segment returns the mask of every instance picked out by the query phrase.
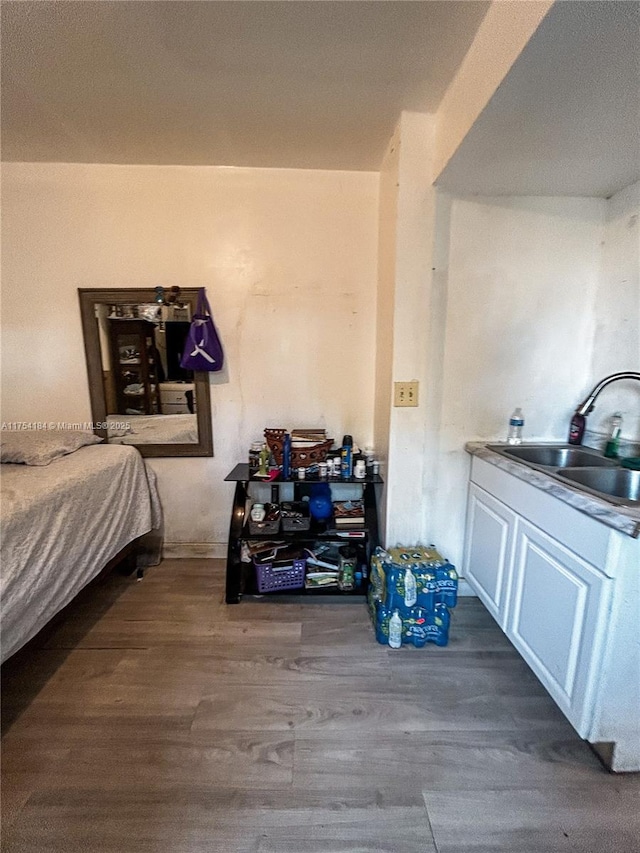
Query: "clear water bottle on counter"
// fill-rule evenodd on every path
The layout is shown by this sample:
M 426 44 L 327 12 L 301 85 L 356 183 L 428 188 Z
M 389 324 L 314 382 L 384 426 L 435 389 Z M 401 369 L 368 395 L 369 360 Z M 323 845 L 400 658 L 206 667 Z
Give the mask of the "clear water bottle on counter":
M 517 445 L 522 443 L 522 434 L 524 423 L 524 416 L 521 408 L 516 408 L 509 419 L 509 425 L 507 439 L 507 443 L 511 445 Z

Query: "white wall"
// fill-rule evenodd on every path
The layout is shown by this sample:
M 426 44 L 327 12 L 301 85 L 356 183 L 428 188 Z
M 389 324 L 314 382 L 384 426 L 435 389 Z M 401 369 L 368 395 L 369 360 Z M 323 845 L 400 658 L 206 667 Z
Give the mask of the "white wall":
M 442 377 L 442 407 L 439 450 L 435 481 L 437 496 L 430 537 L 455 564 L 461 563 L 469 459 L 463 448 L 466 441 L 477 439 L 505 440 L 508 418 L 515 406 L 522 406 L 525 416 L 525 438 L 565 440 L 571 415 L 583 388 L 589 381 L 601 267 L 601 238 L 607 202 L 599 199 L 478 198 L 451 200 L 447 295 L 443 322 L 446 328 Z
M 363 444 L 372 444 L 376 303 L 378 174 L 363 173 L 211 168 L 42 164 L 7 164 L 3 165 L 3 420 L 91 420 L 77 293 L 77 287 L 206 286 L 226 354 L 225 374 L 211 376 L 214 458 L 151 460 L 158 475 L 167 519 L 166 536 L 169 542 L 223 543 L 227 539 L 232 485 L 222 480 L 266 426 L 325 426 L 338 441 L 346 431 Z
M 585 396 L 598 381 L 611 374 L 627 370 L 640 370 L 640 181 L 616 193 L 607 203 L 603 240 L 602 271 L 596 295 L 596 315 L 589 380 L 579 393 Z M 588 418 L 588 429 L 606 434 L 610 428 L 610 416 L 618 409 L 623 415 L 623 436 L 635 442 L 640 442 L 640 382 L 630 380 L 609 385 L 598 396 L 593 413 Z
M 167 537 L 172 542 L 225 543 L 232 486 L 221 481 L 265 425 L 324 424 L 338 440 L 347 431 L 364 444 L 373 443 L 387 464 L 388 514 L 382 528 L 388 541 L 433 541 L 455 562 L 461 562 L 468 457 L 462 448 L 470 438 L 503 439 L 509 414 L 516 404 L 525 408 L 526 437 L 564 440 L 573 408 L 598 379 L 612 371 L 639 368 L 638 183 L 610 199 L 451 198 L 431 191 L 427 172 L 432 143 L 430 117 L 403 114 L 381 175 L 202 168 L 6 164 L 3 168 L 3 420 L 88 420 L 90 416 L 76 288 L 105 286 L 206 285 L 225 346 L 228 370 L 211 378 L 215 458 L 154 460 L 168 516 Z M 625 414 L 625 435 L 640 440 L 638 382 L 605 390 L 589 420 L 592 428 L 619 406 Z M 420 408 L 398 410 L 391 407 L 391 382 L 415 377 L 421 380 Z
M 376 327 L 376 359 L 374 413 L 374 450 L 380 462 L 383 479 L 387 480 L 389 453 L 393 373 L 394 324 L 397 241 L 396 237 L 398 208 L 399 167 L 401 140 L 401 131 L 399 123 L 385 152 L 379 178 L 378 247 L 378 273 Z M 384 542 L 387 525 L 387 484 L 381 488 L 378 502 L 381 537 Z
M 404 120 L 400 125 L 395 236 L 395 265 L 393 327 L 393 379 L 422 378 L 419 409 L 390 409 L 386 541 L 393 545 L 398 538 L 406 542 L 431 541 L 456 564 L 461 565 L 469 459 L 463 445 L 472 439 L 505 440 L 509 415 L 517 405 L 525 410 L 525 439 L 566 441 L 572 411 L 594 384 L 609 372 L 640 369 L 638 226 L 638 184 L 607 200 L 591 198 L 452 198 L 439 192 L 433 208 L 419 165 L 429 160 L 428 126 Z M 618 407 L 625 413 L 625 437 L 640 442 L 640 384 L 632 381 L 604 390 L 588 426 L 593 427 Z M 383 175 L 380 200 L 393 195 L 395 185 Z M 408 155 L 421 149 L 414 133 L 422 132 L 422 159 Z M 421 478 L 420 495 L 412 490 Z
M 378 368 L 376 376 L 376 443 L 383 447 L 385 494 L 382 503 L 382 539 L 388 547 L 399 542 L 407 544 L 423 541 L 427 535 L 429 482 L 428 471 L 432 444 L 430 431 L 431 391 L 440 381 L 439 374 L 434 375 L 434 362 L 430 358 L 432 323 L 432 265 L 436 194 L 431 181 L 434 146 L 434 121 L 432 116 L 403 111 L 383 164 L 380 185 L 379 283 L 378 290 Z M 392 397 L 393 381 L 419 381 L 419 407 L 394 407 Z
M 386 451 L 383 539 L 388 544 L 433 541 L 454 563 L 461 563 L 469 459 L 463 447 L 471 439 L 505 440 L 509 414 L 519 405 L 525 410 L 525 436 L 530 439 L 566 440 L 571 413 L 595 380 L 591 363 L 597 352 L 615 353 L 621 369 L 633 369 L 637 361 L 629 358 L 630 348 L 638 345 L 637 277 L 632 276 L 635 219 L 629 213 L 629 195 L 610 201 L 587 198 L 450 198 L 446 193 L 434 193 L 427 176 L 433 156 L 432 118 L 404 112 L 387 151 L 380 178 L 380 195 L 377 376 L 375 413 L 376 445 Z M 420 404 L 416 409 L 393 408 L 389 382 L 419 378 L 421 383 Z M 607 275 L 618 280 L 615 308 L 606 303 Z M 627 317 L 628 341 L 624 353 L 618 345 L 618 327 L 622 316 Z
M 435 122 L 434 116 L 405 112 L 401 116 L 401 141 L 399 162 L 396 271 L 394 303 L 394 330 L 393 381 L 419 381 L 419 407 L 391 407 L 389 460 L 387 470 L 387 498 L 388 516 L 385 540 L 387 544 L 423 542 L 428 536 L 425 487 L 425 466 L 427 462 L 429 412 L 428 403 L 430 387 L 439 380 L 428 357 L 431 320 L 432 265 L 436 191 L 432 185 Z

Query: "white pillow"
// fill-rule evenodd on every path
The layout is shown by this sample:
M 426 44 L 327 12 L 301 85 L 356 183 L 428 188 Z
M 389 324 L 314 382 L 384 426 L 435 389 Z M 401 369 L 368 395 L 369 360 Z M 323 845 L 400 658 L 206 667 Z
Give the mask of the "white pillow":
M 24 430 L 8 431 L 0 432 L 0 459 L 2 463 L 19 463 L 35 466 L 44 466 L 49 464 L 55 459 L 73 452 L 84 446 L 100 443 L 103 439 L 89 432 L 76 430 Z

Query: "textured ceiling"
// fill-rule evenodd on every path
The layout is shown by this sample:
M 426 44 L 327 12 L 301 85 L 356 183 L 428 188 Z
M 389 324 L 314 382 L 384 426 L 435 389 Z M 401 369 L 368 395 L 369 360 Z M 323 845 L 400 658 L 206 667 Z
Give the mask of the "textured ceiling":
M 335 169 L 377 170 L 401 110 L 434 111 L 470 44 L 489 4 L 470 0 L 437 2 L 241 2 L 89 2 L 6 2 L 2 3 L 2 151 L 4 160 L 160 164 L 196 164 Z
M 481 195 L 609 196 L 640 178 L 640 2 L 606 0 L 602 2 L 556 2 L 438 179 L 441 187 Z

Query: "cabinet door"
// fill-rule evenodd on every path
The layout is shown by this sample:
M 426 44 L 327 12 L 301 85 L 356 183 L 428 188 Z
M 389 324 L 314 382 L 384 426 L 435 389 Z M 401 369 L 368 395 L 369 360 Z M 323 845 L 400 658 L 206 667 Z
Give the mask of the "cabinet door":
M 510 509 L 475 484 L 470 483 L 467 515 L 466 548 L 463 575 L 501 627 L 505 629 L 507 614 L 508 592 L 516 516 Z
M 518 529 L 507 634 L 579 733 L 584 737 L 592 711 L 592 692 L 596 678 L 605 633 L 611 581 L 599 571 L 536 527 L 521 519 Z

